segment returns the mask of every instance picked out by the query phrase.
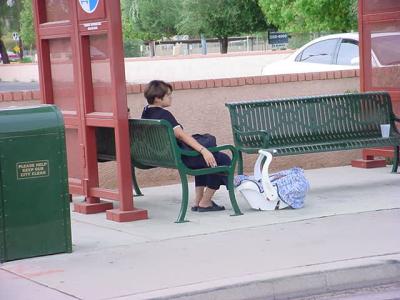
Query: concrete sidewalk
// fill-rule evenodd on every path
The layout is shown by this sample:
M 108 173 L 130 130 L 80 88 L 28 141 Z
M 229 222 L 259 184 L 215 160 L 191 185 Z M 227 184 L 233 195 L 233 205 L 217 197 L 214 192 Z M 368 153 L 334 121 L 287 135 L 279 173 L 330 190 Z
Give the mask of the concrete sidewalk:
M 232 217 L 227 192 L 221 189 L 216 195 L 216 202 L 226 205 L 227 211 L 208 213 L 188 212 L 189 223 L 175 224 L 180 202 L 180 185 L 175 185 L 143 189 L 145 196 L 135 198 L 135 207 L 149 209 L 150 220 L 127 223 L 118 223 L 107 221 L 104 214 L 84 215 L 72 213 L 73 253 L 48 256 L 9 262 L 0 265 L 0 299 L 155 299 L 166 298 L 199 299 L 285 299 L 350 288 L 400 281 L 400 237 L 398 230 L 400 223 L 400 174 L 390 174 L 390 167 L 375 169 L 360 169 L 347 167 L 306 170 L 311 187 L 304 209 L 263 212 L 251 210 L 245 200 L 237 197 L 244 216 Z

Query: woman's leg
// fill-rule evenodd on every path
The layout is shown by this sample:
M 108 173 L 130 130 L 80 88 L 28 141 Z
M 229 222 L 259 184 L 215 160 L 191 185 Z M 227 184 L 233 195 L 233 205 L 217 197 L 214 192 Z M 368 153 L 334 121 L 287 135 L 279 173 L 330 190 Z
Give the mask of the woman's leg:
M 200 207 L 209 207 L 213 206 L 212 200 L 211 200 L 216 191 L 215 189 L 207 188 L 204 191 L 203 196 L 201 200 L 198 205 Z
M 199 205 L 199 204 L 203 198 L 205 187 L 206 186 L 196 186 L 195 189 L 195 198 L 194 207 L 198 207 Z
M 192 211 L 196 211 L 199 207 L 204 208 L 208 208 L 213 207 L 213 210 L 222 210 L 226 209 L 222 206 L 219 206 L 212 201 L 213 196 L 220 185 L 227 185 L 227 175 L 222 175 L 213 174 L 207 175 L 195 176 L 195 186 L 196 196 L 194 206 L 192 207 Z M 203 158 L 201 157 L 186 157 L 182 160 L 186 166 L 193 169 L 198 169 L 207 167 L 207 166 Z M 230 165 L 231 160 L 225 153 L 217 152 L 214 155 L 216 159 L 218 165 Z
M 216 191 L 216 189 L 213 189 L 208 187 L 204 190 L 204 194 L 202 199 L 199 204 L 198 211 L 200 212 L 219 211 L 225 210 L 225 208 L 226 207 L 217 205 L 216 203 L 212 201 L 212 198 Z
M 203 175 L 199 176 L 195 176 L 195 200 L 193 205 L 191 208 L 192 211 L 197 211 L 199 206 L 199 202 L 202 200 L 206 183 L 206 177 Z

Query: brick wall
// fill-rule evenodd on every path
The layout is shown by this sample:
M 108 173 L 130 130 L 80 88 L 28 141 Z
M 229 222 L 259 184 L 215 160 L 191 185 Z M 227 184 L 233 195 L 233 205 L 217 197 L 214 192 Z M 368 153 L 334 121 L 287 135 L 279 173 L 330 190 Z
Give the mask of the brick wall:
M 345 70 L 341 71 L 320 72 L 310 73 L 289 74 L 281 75 L 257 76 L 248 77 L 228 78 L 201 80 L 179 81 L 172 82 L 174 90 L 203 89 L 225 87 L 234 87 L 248 85 L 257 85 L 307 81 L 319 80 L 336 79 L 359 77 L 359 70 Z M 5 101 L 39 100 L 40 96 L 40 92 L 37 90 L 28 90 L 26 91 L 0 92 L 0 102 Z M 137 94 L 143 92 L 145 84 L 127 84 L 127 94 Z

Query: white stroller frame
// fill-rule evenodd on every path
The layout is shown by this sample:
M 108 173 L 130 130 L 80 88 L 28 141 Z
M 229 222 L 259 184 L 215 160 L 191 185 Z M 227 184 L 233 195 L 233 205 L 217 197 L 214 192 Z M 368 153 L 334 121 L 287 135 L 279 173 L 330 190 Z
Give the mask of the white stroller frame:
M 262 149 L 258 151 L 259 155 L 256 162 L 254 166 L 254 179 L 258 181 L 261 180 L 262 186 L 264 191 L 265 192 L 261 193 L 259 187 L 255 182 L 249 180 L 245 180 L 235 189 L 239 191 L 248 202 L 253 209 L 260 210 L 271 210 L 280 209 L 284 208 L 288 206 L 284 201 L 280 200 L 276 187 L 272 184 L 269 177 L 268 170 L 269 166 L 272 161 L 272 154 Z M 261 170 L 261 165 L 264 158 L 265 160 Z

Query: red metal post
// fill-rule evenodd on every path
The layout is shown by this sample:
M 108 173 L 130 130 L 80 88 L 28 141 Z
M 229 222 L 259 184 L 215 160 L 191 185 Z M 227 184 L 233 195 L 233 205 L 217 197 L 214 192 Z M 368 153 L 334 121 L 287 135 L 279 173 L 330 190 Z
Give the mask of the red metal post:
M 75 211 L 87 214 L 107 211 L 107 218 L 119 222 L 147 219 L 147 211 L 134 208 L 133 200 L 130 158 L 129 135 L 122 38 L 120 2 L 116 0 L 111 1 L 99 0 L 92 7 L 93 1 L 59 0 L 60 1 L 33 0 L 35 17 L 35 24 L 39 57 L 39 72 L 42 102 L 57 104 L 63 113 L 66 129 L 67 148 L 70 194 L 85 195 L 86 202 L 74 204 Z M 96 149 L 96 127 L 107 127 L 114 128 L 116 149 L 118 190 L 113 190 L 99 187 L 99 176 Z M 113 209 L 113 202 L 102 202 L 99 198 L 120 201 L 119 209 Z
M 360 43 L 360 87 L 361 91 L 374 91 L 381 90 L 388 91 L 391 96 L 393 109 L 396 115 L 400 115 L 400 86 L 399 81 L 400 65 L 390 66 L 391 73 L 385 76 L 380 69 L 390 69 L 386 66 L 380 67 L 374 67 L 371 62 L 371 49 L 373 49 L 372 34 L 400 33 L 400 1 L 396 0 L 383 0 L 379 1 L 371 0 L 359 0 L 358 5 L 359 10 L 358 15 L 359 35 Z M 377 164 L 372 159 L 376 156 L 381 156 L 391 158 L 393 157 L 393 150 L 385 148 L 383 149 L 367 149 L 363 150 L 363 157 L 367 164 L 370 159 L 372 164 Z M 384 77 L 386 80 L 373 80 L 378 77 Z M 385 164 L 384 161 L 380 165 Z

